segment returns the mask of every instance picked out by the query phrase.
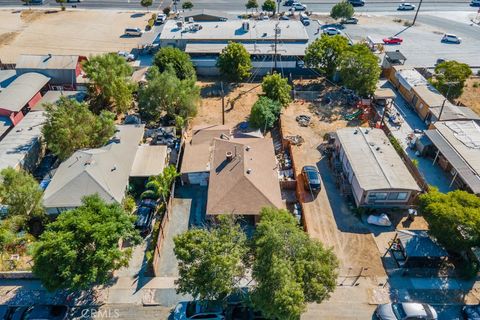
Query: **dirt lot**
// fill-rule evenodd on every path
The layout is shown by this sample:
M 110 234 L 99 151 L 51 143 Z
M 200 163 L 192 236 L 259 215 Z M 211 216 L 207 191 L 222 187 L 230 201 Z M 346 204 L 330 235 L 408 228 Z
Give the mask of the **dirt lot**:
M 480 77 L 471 77 L 467 82 L 462 95 L 458 100 L 465 105 L 468 106 L 478 114 L 480 115 Z
M 240 123 L 247 120 L 252 106 L 257 100 L 262 91 L 260 83 L 245 83 L 239 85 L 228 92 L 226 87 L 224 88 L 226 92 L 225 101 L 225 124 L 234 127 Z M 207 124 L 222 124 L 222 101 L 220 93 L 221 88 L 219 83 L 200 81 L 197 83 L 202 89 L 202 102 L 197 115 L 193 120 L 191 126 Z
M 87 56 L 107 52 L 113 52 L 121 50 L 129 51 L 138 45 L 146 35 L 141 38 L 133 37 L 123 37 L 124 27 L 137 27 L 144 28 L 149 16 L 139 13 L 104 11 L 78 11 L 68 10 L 64 12 L 59 11 L 27 10 L 20 11 L 8 10 L 0 10 L 0 60 L 5 63 L 14 63 L 20 54 L 44 54 L 48 53 L 57 54 L 79 54 Z

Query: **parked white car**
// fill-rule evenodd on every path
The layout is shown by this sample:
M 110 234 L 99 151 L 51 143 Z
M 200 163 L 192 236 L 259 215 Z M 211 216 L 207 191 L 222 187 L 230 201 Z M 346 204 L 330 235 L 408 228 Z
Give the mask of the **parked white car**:
M 459 37 L 453 34 L 444 34 L 441 40 L 442 42 L 453 43 L 460 44 L 462 41 L 463 40 Z
M 389 303 L 387 304 L 382 304 L 377 307 L 375 313 L 380 320 L 403 320 L 410 319 L 437 320 L 438 316 L 436 310 L 431 306 L 427 304 L 417 303 Z
M 415 10 L 416 6 L 412 4 L 408 3 L 402 3 L 402 5 L 401 3 L 397 9 L 398 10 L 402 11 Z
M 328 27 L 324 29 L 323 28 L 323 33 L 329 35 L 336 35 L 341 34 L 340 30 L 337 29 L 333 27 Z
M 300 3 L 295 3 L 292 5 L 292 9 L 295 11 L 303 11 L 307 9 L 307 6 Z
M 184 301 L 177 304 L 174 310 L 173 316 L 174 320 L 188 320 L 201 319 L 220 320 L 224 320 L 223 309 L 221 305 L 213 301 Z
M 118 56 L 120 56 L 124 58 L 128 61 L 134 61 L 135 59 L 135 55 L 124 51 L 120 51 L 116 54 L 118 54 Z
M 157 13 L 156 24 L 161 24 L 165 23 L 165 22 L 167 18 L 166 14 L 160 13 L 158 15 Z

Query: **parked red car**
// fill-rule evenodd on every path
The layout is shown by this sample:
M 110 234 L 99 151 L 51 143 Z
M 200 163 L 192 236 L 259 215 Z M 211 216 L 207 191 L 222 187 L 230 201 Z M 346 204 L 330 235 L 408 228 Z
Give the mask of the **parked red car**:
M 384 38 L 383 41 L 385 44 L 401 44 L 403 41 L 403 39 L 399 37 L 387 37 L 389 38 Z

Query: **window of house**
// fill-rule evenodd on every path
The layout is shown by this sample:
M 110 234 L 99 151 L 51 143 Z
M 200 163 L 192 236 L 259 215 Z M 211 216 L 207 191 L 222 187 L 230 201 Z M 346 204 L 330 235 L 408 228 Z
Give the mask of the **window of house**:
M 397 200 L 406 200 L 408 196 L 408 192 L 390 192 L 388 196 L 388 200 L 396 201 Z
M 386 192 L 372 192 L 370 193 L 369 194 L 369 200 L 386 200 L 388 195 L 388 193 Z

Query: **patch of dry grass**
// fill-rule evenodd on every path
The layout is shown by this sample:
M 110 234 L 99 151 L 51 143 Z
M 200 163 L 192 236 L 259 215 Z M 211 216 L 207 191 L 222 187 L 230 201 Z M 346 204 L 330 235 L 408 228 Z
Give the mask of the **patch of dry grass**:
M 469 107 L 480 116 L 480 77 L 472 77 L 467 80 L 462 96 L 457 100 L 465 105 Z

